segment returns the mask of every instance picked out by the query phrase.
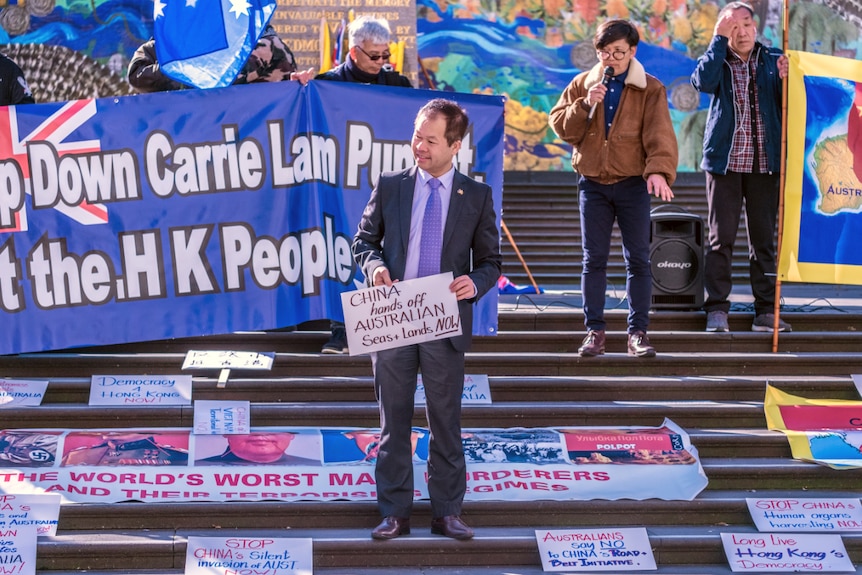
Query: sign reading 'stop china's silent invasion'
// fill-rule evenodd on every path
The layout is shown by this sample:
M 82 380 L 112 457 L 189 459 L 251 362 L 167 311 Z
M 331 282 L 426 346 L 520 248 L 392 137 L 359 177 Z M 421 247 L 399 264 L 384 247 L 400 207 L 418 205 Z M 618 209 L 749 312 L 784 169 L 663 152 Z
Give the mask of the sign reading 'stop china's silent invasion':
M 415 0 L 278 0 L 278 8 L 271 21 L 279 35 L 294 54 L 299 69 L 303 70 L 311 67 L 319 71 L 321 67 L 321 25 L 324 20 L 329 29 L 330 53 L 336 47 L 341 28 L 348 25 L 351 11 L 355 17 L 366 16 L 385 19 L 389 23 L 394 43 L 403 42 L 403 67 L 401 72 L 410 79 L 413 85 L 417 87 L 416 5 Z M 345 54 L 348 44 L 348 37 L 345 29 L 342 45 Z M 398 56 L 394 54 L 393 63 Z

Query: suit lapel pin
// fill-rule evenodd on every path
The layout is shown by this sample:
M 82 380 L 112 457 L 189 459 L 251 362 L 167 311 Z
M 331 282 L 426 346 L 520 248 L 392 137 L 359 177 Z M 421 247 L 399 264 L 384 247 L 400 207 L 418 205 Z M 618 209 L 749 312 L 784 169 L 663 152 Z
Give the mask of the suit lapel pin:
M 463 195 L 463 193 L 464 193 L 462 189 L 458 189 L 457 192 L 458 195 Z

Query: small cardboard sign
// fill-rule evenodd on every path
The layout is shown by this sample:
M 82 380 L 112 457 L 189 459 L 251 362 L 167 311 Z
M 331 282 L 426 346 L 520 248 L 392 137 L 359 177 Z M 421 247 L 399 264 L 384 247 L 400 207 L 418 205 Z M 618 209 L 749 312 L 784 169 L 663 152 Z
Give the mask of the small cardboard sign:
M 41 404 L 48 385 L 48 380 L 30 380 L 8 379 L 0 379 L 0 408 L 7 408 L 27 406 L 37 406 Z
M 194 433 L 208 435 L 243 434 L 250 433 L 250 401 L 242 401 L 196 400 L 194 404 Z
M 30 526 L 35 527 L 38 536 L 56 536 L 61 500 L 60 494 L 49 493 L 47 494 L 0 494 L 0 537 L 9 530 Z
M 491 404 L 492 402 L 488 376 L 486 374 L 480 375 L 471 375 L 467 374 L 464 378 L 464 386 L 462 394 L 462 405 L 474 404 Z M 417 387 L 414 398 L 415 405 L 425 405 L 426 401 L 426 397 L 422 375 L 419 374 L 417 380 Z
M 181 369 L 233 369 L 256 370 L 271 370 L 275 356 L 275 352 L 254 352 L 219 350 L 212 351 L 190 350 L 187 354 Z
M 840 535 L 834 534 L 827 535 L 763 533 L 721 533 L 722 542 L 731 571 L 760 573 L 773 572 L 855 572 Z
M 656 570 L 656 565 L 647 533 L 645 528 L 610 528 L 606 529 L 536 530 L 535 532 L 544 571 L 556 571 L 579 572 Z
M 454 278 L 451 272 L 398 282 L 390 286 L 376 286 L 341 294 L 349 351 L 351 356 L 461 335 L 461 320 L 456 296 L 448 289 Z
M 3 573 L 13 573 L 17 575 L 35 575 L 36 569 L 37 528 L 32 525 L 25 525 L 2 530 L 0 534 L 0 565 Z
M 192 378 L 188 375 L 93 375 L 91 379 L 89 405 L 155 406 L 176 405 L 187 405 L 191 404 L 192 388 Z
M 813 531 L 834 532 L 843 532 L 862 531 L 862 507 L 859 499 L 803 498 L 745 498 L 751 517 L 760 532 L 809 532 Z
M 188 541 L 185 568 L 185 575 L 222 575 L 242 573 L 266 573 L 266 575 L 313 575 L 312 538 L 264 538 L 238 535 L 230 537 L 207 537 L 189 536 Z

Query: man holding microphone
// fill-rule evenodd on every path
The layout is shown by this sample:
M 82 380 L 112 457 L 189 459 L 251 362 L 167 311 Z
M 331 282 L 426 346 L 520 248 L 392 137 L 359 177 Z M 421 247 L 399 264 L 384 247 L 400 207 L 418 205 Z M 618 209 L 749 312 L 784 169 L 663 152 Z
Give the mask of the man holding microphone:
M 650 243 L 650 193 L 668 202 L 674 197 L 670 186 L 675 179 L 678 160 L 677 144 L 669 112 L 665 88 L 658 79 L 648 74 L 635 58 L 640 34 L 628 20 L 613 19 L 600 24 L 593 42 L 600 60 L 591 70 L 578 74 L 567 87 L 549 114 L 549 124 L 560 138 L 573 146 L 572 166 L 579 175 L 580 209 L 583 255 L 582 290 L 587 335 L 577 352 L 584 358 L 605 353 L 605 330 L 604 309 L 607 280 L 607 266 L 613 222 L 617 220 L 622 237 L 627 274 L 626 292 L 629 305 L 627 354 L 636 357 L 652 357 L 656 354 L 647 336 L 648 314 L 651 304 L 652 279 L 649 259 Z

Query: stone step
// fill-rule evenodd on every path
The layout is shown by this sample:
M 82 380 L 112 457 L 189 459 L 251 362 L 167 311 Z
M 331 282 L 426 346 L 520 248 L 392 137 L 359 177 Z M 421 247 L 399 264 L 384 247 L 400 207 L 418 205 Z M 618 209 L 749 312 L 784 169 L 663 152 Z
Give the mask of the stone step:
M 507 402 L 492 405 L 466 406 L 462 408 L 462 426 L 476 428 L 589 426 L 660 425 L 666 416 L 684 428 L 765 428 L 762 402 L 710 401 L 624 401 Z M 42 405 L 37 409 L 4 409 L 3 428 L 56 428 L 59 422 L 81 429 L 117 428 L 192 427 L 194 414 L 193 406 L 166 406 L 155 409 L 150 407 L 114 406 L 93 407 L 79 404 Z M 255 426 L 364 427 L 379 427 L 379 414 L 376 402 L 329 402 L 323 403 L 253 403 L 249 412 Z M 417 406 L 415 412 L 416 425 L 422 425 L 425 420 L 424 407 Z
M 735 352 L 717 352 L 680 353 L 663 351 L 653 358 L 628 358 L 621 346 L 599 357 L 582 358 L 573 353 L 558 353 L 542 352 L 511 354 L 469 352 L 466 357 L 466 372 L 473 374 L 520 376 L 628 375 L 634 370 L 642 376 L 729 376 L 752 375 L 848 375 L 862 372 L 862 352 L 824 353 L 809 352 L 791 353 L 745 353 L 745 362 L 740 362 L 740 354 Z M 56 377 L 88 377 L 94 374 L 104 375 L 141 373 L 170 375 L 180 373 L 185 354 L 179 353 L 147 354 L 102 354 L 44 353 L 39 355 L 25 354 L 0 358 L 0 372 L 6 377 L 51 378 Z M 366 376 L 372 372 L 369 356 L 321 355 L 277 352 L 272 370 L 266 373 L 268 377 L 309 376 Z M 235 377 L 249 376 L 249 371 L 231 370 Z M 269 351 L 258 347 L 255 351 Z
M 315 568 L 313 572 L 317 575 L 513 575 L 513 570 L 507 567 L 461 566 L 444 567 L 434 566 L 400 566 L 398 567 L 349 567 L 345 568 L 333 567 Z M 648 573 L 659 575 L 732 575 L 733 571 L 726 565 L 663 565 Z M 87 575 L 165 575 L 182 575 L 183 569 L 166 569 L 162 570 L 132 570 L 114 571 L 92 570 Z M 517 566 L 517 575 L 547 575 L 539 565 L 534 566 Z M 76 571 L 51 571 L 51 575 L 81 575 Z M 862 574 L 862 567 L 849 573 Z
M 329 332 L 300 332 L 281 334 L 253 333 L 246 334 L 156 341 L 109 348 L 91 348 L 78 353 L 139 353 L 167 354 L 172 353 L 184 353 L 194 349 L 245 351 L 289 351 L 293 353 L 318 354 L 322 346 L 330 336 Z M 684 353 L 711 352 L 767 353 L 772 351 L 772 333 L 750 332 L 751 317 L 735 322 L 748 326 L 748 331 L 740 330 L 722 333 L 654 330 L 649 333 L 651 342 L 659 351 L 668 350 Z M 574 314 L 568 314 L 566 329 L 524 332 L 520 330 L 500 331 L 496 336 L 474 337 L 471 351 L 479 353 L 503 353 L 510 354 L 552 352 L 557 353 L 575 353 L 586 333 L 582 318 Z M 811 331 L 797 330 L 793 318 L 787 317 L 795 331 L 780 334 L 780 352 L 850 352 L 862 350 L 862 332 L 844 331 Z M 624 328 L 618 331 L 606 331 L 607 349 L 623 351 L 626 347 L 627 335 Z M 696 319 L 703 325 L 706 317 L 699 313 Z M 562 321 L 550 327 L 563 327 Z M 503 325 L 518 323 L 506 321 Z M 801 322 L 804 328 L 808 322 Z M 835 327 L 846 325 L 842 322 Z
M 366 529 L 322 529 L 269 527 L 236 531 L 227 529 L 151 530 L 145 532 L 84 532 L 39 539 L 36 568 L 40 571 L 75 570 L 180 569 L 184 566 L 188 536 L 227 537 L 234 533 L 252 537 L 288 537 L 313 539 L 314 570 L 331 568 L 343 570 L 376 567 L 456 566 L 475 565 L 514 568 L 519 566 L 540 567 L 535 528 L 513 527 L 491 527 L 480 529 L 471 541 L 456 541 L 429 534 L 428 527 L 417 522 L 410 535 L 386 542 L 372 541 Z M 647 532 L 657 566 L 727 565 L 720 535 L 727 527 L 684 526 L 649 526 Z M 842 539 L 852 562 L 862 561 L 862 533 L 844 533 Z M 735 532 L 756 534 L 753 528 L 740 526 Z
M 679 526 L 684 515 L 687 525 L 709 526 L 722 525 L 750 528 L 753 524 L 745 501 L 746 497 L 785 499 L 814 498 L 859 498 L 859 491 L 811 490 L 806 492 L 773 490 L 738 491 L 707 489 L 691 501 L 635 500 L 543 501 L 501 501 L 465 502 L 463 513 L 466 521 L 475 528 L 496 527 L 571 528 L 651 526 Z M 230 502 L 157 504 L 140 502 L 125 502 L 117 504 L 86 503 L 62 506 L 60 516 L 61 534 L 72 536 L 78 531 L 115 530 L 123 531 L 212 528 L 233 529 L 255 529 L 263 525 L 283 529 L 319 529 L 323 528 L 372 529 L 379 520 L 376 502 L 328 502 L 232 501 Z M 412 517 L 416 525 L 429 525 L 431 517 L 430 502 L 416 501 Z
M 494 403 L 529 400 L 551 402 L 566 401 L 576 397 L 579 401 L 642 400 L 763 401 L 766 384 L 771 384 L 791 394 L 815 398 L 860 399 L 850 376 L 809 376 L 805 377 L 760 375 L 746 377 L 728 376 L 649 376 L 627 375 L 593 376 L 490 376 L 489 383 Z M 193 394 L 195 399 L 247 400 L 254 403 L 271 402 L 326 402 L 336 397 L 341 402 L 374 402 L 372 376 L 285 377 L 279 378 L 262 375 L 254 378 L 231 378 L 225 387 L 219 389 L 216 377 L 193 377 Z M 88 403 L 91 378 L 50 378 L 42 405 Z
M 499 330 L 503 332 L 579 331 L 584 334 L 583 316 L 580 306 L 580 295 L 534 294 L 524 294 L 520 296 L 505 296 L 507 309 L 499 314 Z M 792 325 L 793 333 L 806 332 L 849 332 L 859 336 L 862 332 L 862 316 L 857 308 L 829 307 L 821 310 L 782 311 L 780 317 Z M 662 332 L 685 332 L 704 333 L 707 317 L 703 311 L 681 310 L 663 310 L 650 312 L 649 334 L 651 338 Z M 613 332 L 626 332 L 627 303 L 622 292 L 617 307 L 610 306 L 605 310 L 606 330 Z M 730 332 L 710 334 L 719 337 L 732 337 L 740 332 L 751 334 L 751 326 L 755 315 L 752 310 L 745 312 L 730 312 L 728 319 Z M 771 340 L 772 333 L 755 334 Z M 779 343 L 790 333 L 779 333 Z

